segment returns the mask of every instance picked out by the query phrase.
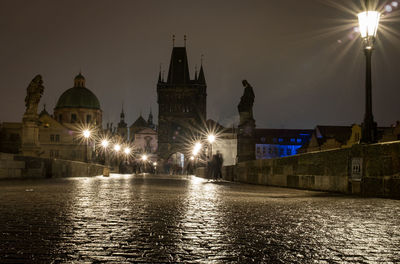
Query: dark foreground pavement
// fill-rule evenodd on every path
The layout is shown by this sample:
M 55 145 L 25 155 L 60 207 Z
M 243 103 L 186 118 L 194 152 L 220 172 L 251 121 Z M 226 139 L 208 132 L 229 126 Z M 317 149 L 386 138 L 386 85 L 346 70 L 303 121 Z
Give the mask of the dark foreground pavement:
M 383 199 L 366 199 L 316 192 L 229 183 L 210 183 L 195 177 L 113 175 L 108 178 L 103 177 L 14 181 L 0 181 L 0 263 L 149 263 L 166 262 L 202 263 L 400 263 L 400 201 Z

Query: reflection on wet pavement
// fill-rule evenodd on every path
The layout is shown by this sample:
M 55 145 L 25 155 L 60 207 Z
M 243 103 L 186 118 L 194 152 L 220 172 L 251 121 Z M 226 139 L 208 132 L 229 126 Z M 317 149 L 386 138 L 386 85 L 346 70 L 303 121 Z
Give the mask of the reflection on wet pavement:
M 193 176 L 113 175 L 108 177 L 6 181 L 0 181 L 0 263 L 130 263 L 134 262 L 235 263 L 400 263 L 400 200 L 368 199 L 324 193 L 222 182 L 209 182 Z

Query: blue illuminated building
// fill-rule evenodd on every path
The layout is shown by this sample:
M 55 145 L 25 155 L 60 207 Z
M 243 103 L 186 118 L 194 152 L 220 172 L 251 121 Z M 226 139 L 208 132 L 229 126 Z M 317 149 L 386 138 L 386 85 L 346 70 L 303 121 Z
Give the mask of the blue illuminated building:
M 298 149 L 310 141 L 313 130 L 284 129 L 256 129 L 255 133 L 256 141 L 256 159 L 267 159 L 283 157 L 295 155 L 298 153 Z

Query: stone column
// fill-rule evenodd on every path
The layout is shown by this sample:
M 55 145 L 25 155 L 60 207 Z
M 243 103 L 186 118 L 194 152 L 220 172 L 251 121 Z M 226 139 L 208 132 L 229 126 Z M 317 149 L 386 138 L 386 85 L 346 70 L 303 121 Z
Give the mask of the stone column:
M 36 117 L 32 116 L 28 117 L 24 114 L 22 129 L 22 145 L 21 149 L 22 155 L 27 156 L 39 156 L 40 151 L 39 132 L 38 120 L 38 116 L 36 114 Z

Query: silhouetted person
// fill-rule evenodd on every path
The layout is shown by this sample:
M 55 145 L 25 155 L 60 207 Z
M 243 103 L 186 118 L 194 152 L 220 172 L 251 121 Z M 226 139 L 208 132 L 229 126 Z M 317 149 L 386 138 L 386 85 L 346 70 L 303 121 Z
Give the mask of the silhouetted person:
M 216 179 L 222 179 L 222 172 L 223 158 L 222 154 L 218 151 L 217 150 L 215 161 L 215 169 Z

